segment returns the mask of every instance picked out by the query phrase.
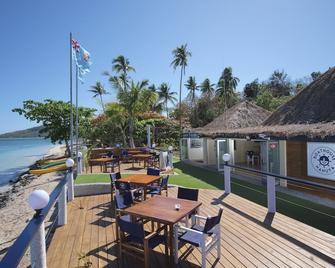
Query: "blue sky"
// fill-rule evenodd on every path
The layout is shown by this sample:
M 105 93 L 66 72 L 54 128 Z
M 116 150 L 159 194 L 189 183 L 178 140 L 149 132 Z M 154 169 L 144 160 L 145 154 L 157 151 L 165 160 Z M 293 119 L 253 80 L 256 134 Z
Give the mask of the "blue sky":
M 154 83 L 168 82 L 173 90 L 178 91 L 179 74 L 170 67 L 172 56 L 171 51 L 177 46 L 186 42 L 193 55 L 189 62 L 186 76 L 194 75 L 199 83 L 207 77 L 216 82 L 224 67 L 232 66 L 235 75 L 240 78 L 239 90 L 243 89 L 244 84 L 256 78 L 266 80 L 275 69 L 284 69 L 292 79 L 301 78 L 316 70 L 325 71 L 335 63 L 335 45 L 334 20 L 335 0 L 283 0 L 279 1 L 261 0 L 207 0 L 133 1 L 129 0 L 69 1 L 62 0 L 54 1 L 32 1 L 4 0 L 0 3 L 1 62 L 0 67 L 0 88 L 1 92 L 0 105 L 0 133 L 34 126 L 37 125 L 11 112 L 12 108 L 21 106 L 23 99 L 42 100 L 48 98 L 69 100 L 69 32 L 72 31 L 75 37 L 90 52 L 93 63 L 91 73 L 87 75 L 85 84 L 80 86 L 80 104 L 84 106 L 99 107 L 87 89 L 98 80 L 110 88 L 102 72 L 111 68 L 111 60 L 119 54 L 125 55 L 136 69 L 133 79 L 148 79 Z M 112 101 L 115 95 L 105 96 L 106 101 Z

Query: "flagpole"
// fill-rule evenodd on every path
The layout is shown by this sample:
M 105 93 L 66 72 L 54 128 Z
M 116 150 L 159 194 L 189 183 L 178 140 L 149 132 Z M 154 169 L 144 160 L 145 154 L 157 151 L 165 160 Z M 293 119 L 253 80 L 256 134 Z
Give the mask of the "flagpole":
M 79 124 L 78 105 L 78 66 L 76 66 L 76 124 L 75 129 L 76 127 L 75 133 L 76 137 L 75 142 L 76 140 L 76 162 L 78 166 L 78 144 L 79 128 Z
M 70 32 L 70 157 L 72 157 L 73 151 L 73 111 L 72 88 L 72 51 L 72 32 Z

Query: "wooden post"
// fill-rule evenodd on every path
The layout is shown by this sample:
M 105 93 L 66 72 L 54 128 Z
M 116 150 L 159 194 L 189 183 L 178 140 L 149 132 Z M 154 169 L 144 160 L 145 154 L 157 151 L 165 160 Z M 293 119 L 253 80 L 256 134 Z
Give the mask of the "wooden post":
M 68 193 L 68 201 L 72 201 L 74 198 L 74 187 L 73 172 L 73 168 L 70 168 L 70 169 L 67 175 L 67 179 Z
M 267 176 L 267 196 L 268 212 L 271 213 L 275 213 L 276 211 L 276 196 L 275 181 L 275 177 L 269 176 Z
M 224 184 L 225 194 L 227 194 L 231 193 L 231 167 L 230 167 L 226 165 L 224 167 Z
M 36 233 L 31 241 L 30 246 L 31 263 L 31 267 L 45 268 L 47 267 L 46 258 L 46 248 L 45 233 L 45 229 L 44 220 L 41 225 L 39 227 Z
M 67 197 L 66 199 L 67 191 L 66 187 L 68 186 L 64 185 L 60 195 L 58 199 L 58 224 L 59 226 L 63 226 L 63 225 L 67 224 L 67 201 L 66 203 Z

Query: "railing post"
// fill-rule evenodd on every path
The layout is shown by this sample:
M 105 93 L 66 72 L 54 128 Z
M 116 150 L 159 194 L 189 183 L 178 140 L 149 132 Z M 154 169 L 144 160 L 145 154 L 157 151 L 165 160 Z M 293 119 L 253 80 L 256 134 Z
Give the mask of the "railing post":
M 275 177 L 271 176 L 267 176 L 267 196 L 268 212 L 271 213 L 275 213 L 276 211 L 276 196 L 275 181 Z
M 231 167 L 227 166 L 229 165 L 224 165 L 224 185 L 225 193 L 227 194 L 231 193 Z
M 67 201 L 66 203 L 67 197 L 67 185 L 65 184 L 62 189 L 61 193 L 58 199 L 58 225 L 61 226 L 67 224 Z
M 39 227 L 36 233 L 31 241 L 30 246 L 31 263 L 31 267 L 41 268 L 45 268 L 47 267 L 46 260 L 46 248 L 45 233 L 45 229 L 44 220 L 41 225 Z
M 68 196 L 68 201 L 72 201 L 74 198 L 74 185 L 73 172 L 73 168 L 70 168 L 68 173 L 67 176 L 67 180 Z

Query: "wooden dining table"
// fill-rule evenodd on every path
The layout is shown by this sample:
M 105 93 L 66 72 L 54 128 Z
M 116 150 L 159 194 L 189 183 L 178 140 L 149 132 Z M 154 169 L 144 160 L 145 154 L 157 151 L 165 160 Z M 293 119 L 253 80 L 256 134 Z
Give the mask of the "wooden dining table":
M 113 162 L 113 158 L 107 157 L 105 158 L 101 158 L 89 159 L 89 163 L 91 174 L 92 172 L 92 166 L 95 165 L 100 165 L 100 168 L 101 172 L 107 172 L 107 168 L 106 164 L 109 163 Z
M 132 166 L 134 169 L 134 165 L 135 161 L 143 161 L 144 163 L 144 169 L 146 166 L 146 161 L 153 156 L 150 154 L 135 154 L 137 155 L 132 155 Z
M 147 187 L 153 183 L 154 183 L 160 180 L 161 176 L 148 175 L 144 174 L 132 174 L 130 175 L 122 178 L 118 180 L 119 182 L 128 183 L 141 187 L 143 187 L 144 196 L 144 200 L 146 200 L 147 191 Z
M 137 204 L 128 208 L 124 209 L 122 213 L 131 215 L 134 218 L 138 217 L 162 224 L 168 225 L 169 229 L 168 235 L 169 237 L 169 252 L 171 265 L 173 262 L 174 255 L 178 249 L 174 249 L 173 237 L 174 229 L 174 225 L 180 221 L 187 216 L 195 212 L 202 204 L 201 202 L 175 198 L 171 197 L 166 197 L 158 195 Z M 180 204 L 180 209 L 176 211 L 175 205 Z

